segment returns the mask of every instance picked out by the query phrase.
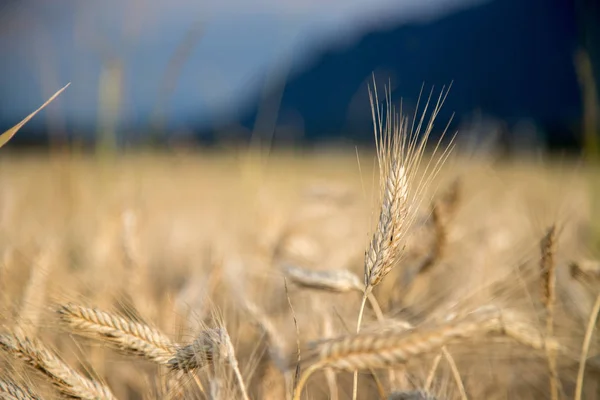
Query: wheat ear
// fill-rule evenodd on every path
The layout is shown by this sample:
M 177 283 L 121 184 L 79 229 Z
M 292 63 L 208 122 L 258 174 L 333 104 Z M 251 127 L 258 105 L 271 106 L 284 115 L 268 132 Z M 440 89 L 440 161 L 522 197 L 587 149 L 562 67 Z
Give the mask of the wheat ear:
M 17 384 L 11 380 L 5 379 L 0 379 L 0 399 L 5 400 L 41 400 L 32 390 L 27 387 L 22 386 Z
M 0 347 L 7 353 L 12 356 L 22 360 L 31 367 L 37 370 L 48 378 L 50 382 L 64 394 L 72 398 L 84 400 L 115 399 L 109 388 L 102 384 L 84 377 L 66 364 L 54 353 L 47 349 L 39 340 L 25 336 L 19 329 L 9 333 L 0 334 Z
M 547 232 L 540 242 L 540 249 L 541 255 L 540 262 L 542 301 L 546 311 L 546 336 L 551 337 L 554 333 L 554 307 L 556 300 L 556 264 L 555 260 L 556 246 L 556 228 L 553 224 L 547 231 Z M 556 355 L 552 349 L 547 349 L 547 354 L 550 377 L 550 391 L 552 400 L 558 400 L 559 396 L 559 380 Z
M 249 400 L 246 387 L 241 374 L 233 345 L 226 329 L 222 328 L 204 330 L 192 343 L 177 350 L 174 357 L 168 363 L 172 370 L 177 370 L 190 371 L 202 368 L 207 365 L 215 365 L 216 360 L 224 360 L 230 365 L 233 371 L 241 393 L 243 400 Z
M 58 312 L 63 322 L 78 334 L 82 334 L 105 341 L 115 346 L 122 351 L 126 353 L 140 356 L 159 364 L 168 364 L 175 354 L 177 346 L 167 337 L 158 330 L 147 325 L 129 320 L 123 317 L 95 309 L 72 304 L 59 306 Z
M 434 123 L 448 92 L 443 89 L 431 113 L 429 121 L 422 132 L 422 127 L 432 96 L 428 98 L 420 119 L 415 127 L 416 117 L 410 129 L 408 119 L 394 110 L 391 99 L 391 91 L 386 92 L 386 110 L 380 108 L 376 86 L 373 92 L 369 91 L 376 143 L 380 180 L 380 199 L 378 223 L 365 256 L 364 276 L 366 289 L 368 290 L 380 283 L 398 261 L 402 252 L 404 239 L 414 221 L 426 187 L 437 174 L 441 166 L 447 157 L 452 147 L 448 146 L 432 167 L 431 160 L 426 166 L 421 177 L 417 179 L 428 139 L 433 129 Z
M 406 363 L 411 359 L 440 349 L 444 346 L 451 343 L 468 341 L 475 337 L 488 335 L 503 336 L 511 338 L 519 343 L 538 350 L 544 350 L 546 346 L 558 349 L 558 345 L 549 339 L 543 337 L 536 331 L 516 321 L 512 318 L 508 319 L 504 316 L 475 315 L 468 320 L 453 322 L 431 328 L 416 328 L 410 331 L 378 333 L 361 333 L 319 342 L 305 355 L 304 360 L 310 366 L 303 372 L 294 395 L 294 400 L 300 399 L 302 389 L 307 380 L 313 372 L 326 367 L 351 371 L 369 368 L 385 368 Z
M 285 266 L 284 272 L 291 282 L 300 287 L 315 290 L 319 290 L 339 293 L 343 293 L 351 291 L 358 291 L 364 295 L 366 290 L 364 284 L 357 275 L 348 270 L 343 269 L 335 270 L 315 271 L 293 266 Z M 372 292 L 368 292 L 366 296 L 378 320 L 383 322 L 384 316 L 380 306 L 376 298 Z
M 173 370 L 190 371 L 203 368 L 203 367 L 213 363 L 215 359 L 226 354 L 227 350 L 223 334 L 222 329 L 206 329 L 201 332 L 193 342 L 185 346 L 179 348 L 168 362 L 168 366 Z
M 433 129 L 434 122 L 448 93 L 443 89 L 434 108 L 423 132 L 421 131 L 431 98 L 431 94 L 427 102 L 420 118 L 415 128 L 415 117 L 409 131 L 408 120 L 401 114 L 396 113 L 391 100 L 391 88 L 386 94 L 386 105 L 385 114 L 379 103 L 376 85 L 373 91 L 369 91 L 379 167 L 380 183 L 380 200 L 378 224 L 365 254 L 364 271 L 365 290 L 358 314 L 356 332 L 359 333 L 367 297 L 374 287 L 381 282 L 399 260 L 402 252 L 405 237 L 416 216 L 417 211 L 427 185 L 436 174 L 449 153 L 450 146 L 443 152 L 442 157 L 430 171 L 430 162 L 426 166 L 424 176 L 418 181 L 414 180 L 418 173 L 428 139 Z M 354 374 L 352 399 L 356 400 L 358 375 L 356 370 Z M 419 103 L 415 110 L 419 109 Z

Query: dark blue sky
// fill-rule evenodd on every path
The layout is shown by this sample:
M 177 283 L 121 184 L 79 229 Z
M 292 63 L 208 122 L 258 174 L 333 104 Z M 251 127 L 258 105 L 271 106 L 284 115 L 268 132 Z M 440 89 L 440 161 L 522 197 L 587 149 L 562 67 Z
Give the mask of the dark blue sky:
M 258 91 L 265 75 L 286 73 L 290 66 L 309 62 L 310 55 L 332 42 L 351 41 L 370 28 L 392 22 L 434 18 L 481 1 L 475 0 L 313 0 L 209 0 L 107 0 L 94 2 L 71 0 L 23 0 L 0 2 L 0 50 L 3 57 L 0 67 L 0 129 L 21 119 L 67 82 L 73 82 L 68 91 L 37 120 L 95 127 L 99 96 L 113 96 L 110 92 L 101 95 L 99 90 L 103 70 L 110 60 L 116 61 L 119 69 L 122 93 L 113 94 L 120 98 L 118 120 L 124 125 L 148 122 L 157 108 L 162 110 L 171 126 L 185 125 L 186 121 L 201 121 L 215 115 L 235 114 L 242 108 L 244 101 Z M 189 51 L 174 83 L 172 95 L 165 104 L 159 102 L 163 80 L 170 58 L 187 35 L 191 38 Z M 196 38 L 191 33 L 198 26 Z

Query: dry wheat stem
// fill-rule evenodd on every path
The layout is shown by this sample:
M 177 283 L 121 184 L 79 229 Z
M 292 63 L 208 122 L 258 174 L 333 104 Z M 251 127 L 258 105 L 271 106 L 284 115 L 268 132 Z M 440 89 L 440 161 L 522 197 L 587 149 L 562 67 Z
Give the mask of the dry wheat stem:
M 592 337 L 594 332 L 598 316 L 600 312 L 600 293 L 596 299 L 591 313 L 590 314 L 582 348 L 579 363 L 574 400 L 580 400 L 583 392 L 583 384 L 586 364 Z
M 464 385 L 459 373 L 458 368 L 454 359 L 447 349 L 446 346 L 442 346 L 441 350 L 448 363 L 449 364 L 455 381 L 459 390 L 460 395 L 462 400 L 468 400 L 468 399 Z
M 0 399 L 5 400 L 41 400 L 33 391 L 26 387 L 22 385 L 18 385 L 14 382 L 10 380 L 4 379 L 0 379 Z
M 541 279 L 542 301 L 546 310 L 546 336 L 551 337 L 554 333 L 554 307 L 556 300 L 556 263 L 555 259 L 556 247 L 556 227 L 553 225 L 548 229 L 546 234 L 540 242 L 540 247 L 541 257 L 540 261 Z M 550 391 L 552 400 L 558 400 L 559 396 L 559 378 L 557 368 L 557 361 L 555 352 L 551 349 L 547 349 L 547 354 L 550 377 Z
M 339 396 L 337 384 L 337 376 L 336 371 L 330 369 L 326 369 L 324 371 L 328 387 L 330 400 L 338 400 Z M 333 336 L 333 328 L 329 314 L 324 314 L 323 319 L 323 337 L 328 338 Z
M 229 335 L 225 329 L 225 343 L 227 350 L 227 359 L 233 371 L 239 387 L 243 400 L 249 400 L 247 389 L 240 371 L 237 358 L 235 354 L 235 350 Z
M 426 379 L 425 386 L 424 384 L 424 388 L 427 392 L 430 389 L 432 384 L 435 377 L 436 372 L 442 357 L 442 353 L 440 352 L 441 353 L 437 354 L 433 361 L 432 366 Z
M 59 306 L 58 312 L 62 320 L 77 334 L 83 334 L 106 341 L 115 346 L 122 351 L 143 357 L 148 360 L 161 364 L 167 364 L 174 356 L 177 346 L 167 337 L 158 330 L 147 325 L 133 321 L 117 315 L 95 309 L 72 304 Z
M 115 398 L 108 387 L 98 382 L 86 378 L 74 370 L 66 364 L 56 355 L 45 347 L 41 342 L 35 339 L 27 337 L 18 330 L 0 335 L 0 347 L 7 353 L 12 356 L 22 360 L 31 367 L 37 370 L 49 379 L 48 380 L 64 394 L 70 397 L 84 400 L 113 399 Z

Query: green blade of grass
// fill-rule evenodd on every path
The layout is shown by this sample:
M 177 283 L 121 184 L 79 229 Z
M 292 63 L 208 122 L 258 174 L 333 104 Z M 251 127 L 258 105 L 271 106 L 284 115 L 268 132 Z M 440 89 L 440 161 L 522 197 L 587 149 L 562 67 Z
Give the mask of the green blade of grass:
M 9 129 L 0 135 L 0 148 L 6 144 L 17 132 L 17 131 L 31 119 L 40 111 L 44 108 L 50 103 L 68 87 L 71 84 L 69 83 L 58 91 L 36 110 L 30 114 L 15 126 Z

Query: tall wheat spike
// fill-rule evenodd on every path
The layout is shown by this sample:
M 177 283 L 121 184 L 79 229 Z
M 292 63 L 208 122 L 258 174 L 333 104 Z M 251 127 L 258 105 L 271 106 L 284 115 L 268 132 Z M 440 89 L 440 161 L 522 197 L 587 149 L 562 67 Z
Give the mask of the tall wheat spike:
M 427 186 L 437 173 L 451 150 L 451 146 L 445 149 L 439 160 L 432 166 L 430 161 L 419 179 L 419 170 L 429 136 L 432 132 L 435 120 L 448 93 L 443 89 L 432 111 L 429 122 L 422 133 L 422 127 L 431 98 L 431 94 L 415 128 L 415 119 L 409 131 L 409 119 L 394 110 L 391 98 L 391 90 L 386 93 L 386 108 L 385 113 L 380 107 L 375 85 L 374 92 L 369 92 L 374 125 L 380 180 L 380 200 L 378 224 L 365 255 L 365 284 L 367 291 L 377 285 L 391 270 L 400 258 L 405 237 L 416 216 L 417 211 Z
M 424 121 L 431 99 L 430 94 L 418 123 L 414 117 L 409 130 L 409 121 L 401 112 L 397 113 L 392 105 L 391 90 L 386 91 L 386 104 L 385 115 L 379 103 L 376 85 L 374 85 L 374 91 L 369 91 L 379 167 L 380 195 L 379 216 L 377 226 L 365 253 L 364 268 L 365 289 L 358 315 L 356 333 L 360 331 L 364 309 L 368 295 L 383 279 L 399 261 L 407 234 L 416 217 L 416 213 L 423 198 L 426 187 L 435 176 L 451 150 L 451 145 L 446 148 L 438 161 L 431 166 L 431 161 L 426 165 L 425 170 L 420 179 L 417 178 L 428 139 L 433 129 L 435 120 L 449 91 L 442 90 L 423 132 L 422 129 Z M 358 375 L 355 371 L 354 376 L 352 400 L 356 400 Z M 436 156 L 437 145 L 432 156 Z M 419 103 L 415 110 L 419 109 Z
M 20 359 L 30 366 L 38 371 L 42 374 L 56 387 L 65 395 L 75 399 L 88 400 L 111 400 L 115 398 L 108 387 L 98 382 L 89 379 L 83 376 L 70 367 L 65 363 L 54 353 L 49 350 L 38 340 L 26 336 L 18 329 L 8 333 L 0 334 L 0 348 L 9 355 Z
M 177 346 L 159 330 L 138 322 L 132 321 L 123 317 L 92 308 L 85 307 L 70 303 L 59 307 L 57 311 L 62 321 L 76 333 L 85 335 L 108 342 L 126 353 L 137 355 L 159 364 L 167 365 L 174 356 Z

